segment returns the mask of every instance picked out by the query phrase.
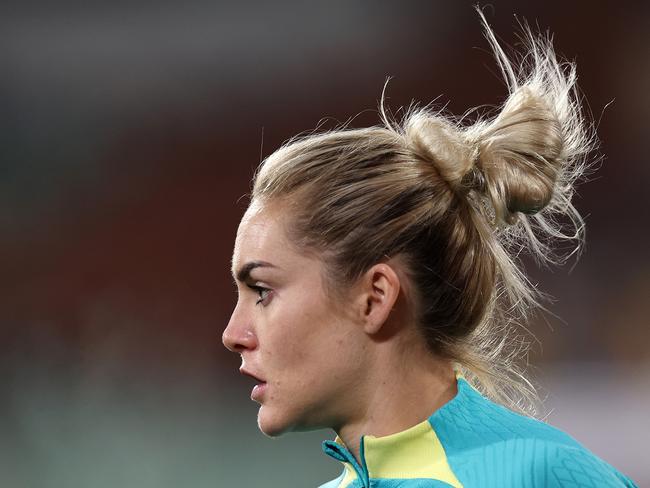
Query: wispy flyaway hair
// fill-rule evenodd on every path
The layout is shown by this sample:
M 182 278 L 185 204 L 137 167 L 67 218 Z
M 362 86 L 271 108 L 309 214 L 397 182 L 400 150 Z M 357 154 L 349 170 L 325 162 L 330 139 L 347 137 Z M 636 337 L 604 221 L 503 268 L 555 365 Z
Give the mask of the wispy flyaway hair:
M 411 284 L 414 315 L 431 353 L 451 360 L 479 390 L 509 407 L 530 412 L 536 394 L 525 377 L 520 359 L 526 355 L 528 344 L 522 331 L 532 310 L 540 306 L 544 295 L 527 280 L 517 259 L 525 249 L 543 263 L 560 263 L 581 248 L 585 224 L 571 202 L 575 182 L 585 173 L 596 141 L 593 126 L 584 120 L 576 85 L 576 65 L 558 60 L 549 35 L 536 35 L 525 23 L 522 27 L 523 50 L 509 55 L 503 50 L 479 9 L 485 32 L 509 92 L 506 101 L 492 113 L 456 118 L 428 108 L 410 108 L 399 122 L 388 116 L 383 95 L 380 102 L 381 126 L 359 129 L 346 128 L 294 138 L 264 160 L 255 177 L 252 199 L 263 201 L 282 200 L 291 204 L 290 238 L 301 249 L 319 252 L 326 264 L 328 290 L 344 290 L 374 264 L 399 255 Z M 553 252 L 551 245 L 558 241 L 573 243 L 566 253 Z

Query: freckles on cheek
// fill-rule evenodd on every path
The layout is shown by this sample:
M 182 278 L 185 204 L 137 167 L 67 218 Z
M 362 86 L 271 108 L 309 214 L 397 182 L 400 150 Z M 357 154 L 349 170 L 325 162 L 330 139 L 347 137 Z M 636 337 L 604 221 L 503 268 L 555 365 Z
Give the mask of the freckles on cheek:
M 308 352 L 308 347 L 304 345 L 286 342 L 278 353 L 278 361 L 285 365 L 287 373 L 293 373 L 297 372 L 305 366 L 307 366 L 309 361 L 310 355 Z

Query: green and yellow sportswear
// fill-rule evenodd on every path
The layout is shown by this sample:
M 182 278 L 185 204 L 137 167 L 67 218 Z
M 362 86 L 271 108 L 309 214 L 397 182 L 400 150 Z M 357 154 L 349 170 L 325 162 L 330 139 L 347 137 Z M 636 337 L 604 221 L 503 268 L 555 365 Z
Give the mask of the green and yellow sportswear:
M 485 398 L 461 376 L 457 376 L 458 391 L 455 397 L 423 422 L 402 432 L 383 437 L 363 436 L 360 443 L 360 463 L 356 460 L 339 438 L 322 443 L 324 452 L 344 464 L 343 473 L 336 479 L 324 484 L 321 488 L 573 488 L 609 488 L 636 487 L 635 483 L 592 453 L 567 434 L 541 421 L 518 414 Z

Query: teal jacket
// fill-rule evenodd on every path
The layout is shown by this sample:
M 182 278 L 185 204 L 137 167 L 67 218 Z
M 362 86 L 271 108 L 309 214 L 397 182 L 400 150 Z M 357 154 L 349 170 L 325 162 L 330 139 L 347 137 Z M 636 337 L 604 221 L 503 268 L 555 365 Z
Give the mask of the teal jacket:
M 455 397 L 423 422 L 402 432 L 383 437 L 362 436 L 360 446 L 360 465 L 339 439 L 322 443 L 324 452 L 344 464 L 343 473 L 336 479 L 324 484 L 321 488 L 517 488 L 595 487 L 602 488 L 636 487 L 635 483 L 592 453 L 567 434 L 543 422 L 517 414 L 485 398 L 460 375 L 457 380 L 458 392 Z

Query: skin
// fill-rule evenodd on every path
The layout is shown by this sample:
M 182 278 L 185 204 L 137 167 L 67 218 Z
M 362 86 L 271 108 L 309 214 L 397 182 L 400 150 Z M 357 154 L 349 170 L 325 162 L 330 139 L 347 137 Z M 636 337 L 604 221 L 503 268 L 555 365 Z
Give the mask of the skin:
M 451 364 L 433 356 L 428 350 L 411 316 L 408 294 L 408 281 L 398 258 L 375 264 L 346 292 L 343 300 L 334 300 L 328 296 L 323 285 L 325 265 L 314 253 L 301 252 L 288 240 L 285 230 L 291 213 L 282 203 L 264 204 L 253 202 L 240 222 L 233 254 L 233 276 L 252 261 L 265 264 L 251 270 L 249 276 L 237 281 L 238 301 L 223 335 L 224 346 L 241 356 L 243 370 L 267 383 L 255 398 L 260 404 L 258 423 L 260 431 L 272 437 L 290 431 L 333 428 L 357 460 L 361 435 L 384 436 L 404 430 L 424 420 L 456 395 L 456 379 Z

